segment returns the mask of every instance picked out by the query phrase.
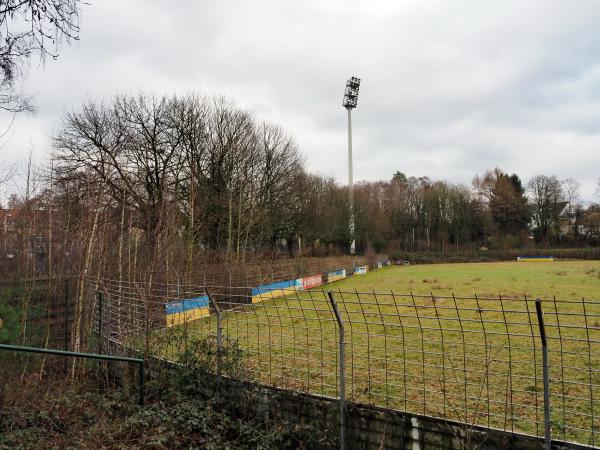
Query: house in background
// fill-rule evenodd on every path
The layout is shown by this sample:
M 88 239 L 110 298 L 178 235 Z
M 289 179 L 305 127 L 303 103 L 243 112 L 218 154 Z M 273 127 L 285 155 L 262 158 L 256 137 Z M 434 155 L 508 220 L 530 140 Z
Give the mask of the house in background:
M 19 210 L 12 208 L 8 209 L 0 208 L 0 226 L 3 234 L 7 234 L 10 232 L 14 232 L 16 228 L 16 220 L 19 214 Z
M 553 223 L 550 224 L 550 229 L 557 229 L 560 237 L 565 236 L 574 230 L 577 217 L 568 201 L 560 201 L 549 207 L 553 208 L 548 215 Z M 528 227 L 532 233 L 542 225 L 537 206 L 530 204 L 530 220 Z
M 596 238 L 600 237 L 600 205 L 592 205 L 586 210 L 582 212 L 582 216 L 580 222 L 577 226 L 579 235 L 583 236 L 587 238 Z
M 14 208 L 4 209 L 6 208 L 0 208 L 0 225 L 1 247 L 1 251 L 2 257 L 10 259 L 14 258 L 15 249 L 17 234 L 17 220 L 19 216 L 19 210 Z
M 34 265 L 37 275 L 44 274 L 47 266 L 48 246 L 47 240 L 48 214 L 46 210 L 42 209 L 28 210 L 20 208 L 0 208 L 0 264 L 10 269 L 11 265 L 15 259 L 23 257 L 36 260 Z

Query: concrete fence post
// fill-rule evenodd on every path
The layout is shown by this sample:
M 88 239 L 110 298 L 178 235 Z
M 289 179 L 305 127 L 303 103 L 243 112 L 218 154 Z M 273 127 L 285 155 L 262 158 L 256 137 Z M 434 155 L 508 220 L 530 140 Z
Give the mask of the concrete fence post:
M 339 418 L 340 425 L 339 448 L 342 450 L 346 450 L 346 404 L 345 381 L 345 341 L 344 324 L 337 304 L 335 300 L 333 292 L 329 290 L 328 295 L 338 325 L 339 337 Z
M 212 306 L 216 313 L 217 317 L 216 350 L 216 373 L 218 378 L 222 377 L 221 376 L 222 370 L 222 357 L 223 353 L 222 336 L 222 312 L 217 302 L 212 295 L 209 288 L 205 287 L 206 292 L 210 302 Z
M 545 450 L 551 450 L 551 433 L 550 400 L 550 387 L 549 374 L 548 351 L 547 341 L 542 304 L 540 299 L 536 299 L 535 304 L 542 344 L 543 364 L 543 377 L 544 399 L 544 424 Z

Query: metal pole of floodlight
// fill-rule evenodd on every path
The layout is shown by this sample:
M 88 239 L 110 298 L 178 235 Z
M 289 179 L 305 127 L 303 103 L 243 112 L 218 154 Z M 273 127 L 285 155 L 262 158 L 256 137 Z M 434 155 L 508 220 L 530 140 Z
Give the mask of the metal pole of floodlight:
M 351 241 L 350 248 L 350 254 L 355 254 L 355 243 L 354 230 L 355 226 L 354 221 L 353 194 L 353 172 L 352 147 L 351 112 L 353 108 L 356 108 L 360 84 L 360 79 L 356 77 L 352 77 L 346 82 L 346 86 L 343 101 L 343 106 L 347 109 L 348 119 L 348 172 L 349 194 L 349 228 Z

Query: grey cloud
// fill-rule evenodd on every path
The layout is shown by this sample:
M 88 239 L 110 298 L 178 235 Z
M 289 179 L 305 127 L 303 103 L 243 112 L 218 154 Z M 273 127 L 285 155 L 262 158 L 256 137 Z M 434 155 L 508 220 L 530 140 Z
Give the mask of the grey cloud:
M 579 179 L 585 198 L 591 199 L 600 164 L 597 148 L 600 140 L 600 31 L 597 26 L 600 4 L 592 1 L 473 2 L 469 1 L 300 1 L 214 2 L 114 1 L 98 1 L 84 8 L 81 43 L 63 50 L 59 61 L 49 62 L 43 70 L 31 70 L 28 89 L 36 94 L 40 112 L 33 118 L 19 118 L 11 144 L 15 156 L 28 150 L 30 133 L 41 155 L 47 147 L 47 137 L 63 112 L 78 107 L 85 98 L 102 99 L 120 92 L 148 91 L 158 93 L 198 91 L 210 94 L 223 94 L 266 119 L 279 123 L 296 137 L 310 169 L 346 180 L 346 113 L 340 105 L 345 78 L 355 74 L 363 79 L 358 109 L 354 111 L 355 179 L 389 178 L 395 170 L 468 184 L 474 175 L 496 165 L 527 178 L 540 172 Z

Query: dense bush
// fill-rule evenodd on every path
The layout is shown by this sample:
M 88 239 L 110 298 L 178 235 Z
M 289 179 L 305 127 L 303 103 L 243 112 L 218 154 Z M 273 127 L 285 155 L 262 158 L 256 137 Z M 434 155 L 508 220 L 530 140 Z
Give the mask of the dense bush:
M 213 340 L 192 340 L 188 352 L 180 354 L 179 367 L 151 367 L 152 376 L 147 385 L 147 403 L 142 407 L 136 403 L 136 383 L 126 383 L 126 374 L 96 370 L 88 373 L 85 380 L 74 382 L 54 381 L 56 376 L 40 380 L 40 373 L 22 373 L 0 364 L 0 449 L 26 448 L 189 449 L 272 449 L 333 448 L 334 433 L 326 433 L 311 426 L 281 421 L 266 420 L 251 413 L 251 408 L 243 408 L 244 402 L 253 401 L 245 396 L 243 388 L 225 396 L 218 379 L 208 374 L 208 368 L 214 364 L 215 353 Z M 224 357 L 227 372 L 239 371 L 239 350 L 233 341 L 225 346 Z M 121 382 L 105 386 L 107 377 Z
M 282 423 L 268 428 L 257 420 L 242 420 L 231 414 L 218 397 L 207 399 L 175 394 L 170 390 L 161 398 L 156 398 L 146 406 L 140 407 L 130 398 L 119 391 L 111 391 L 106 393 L 86 392 L 86 385 L 76 385 L 69 388 L 56 399 L 49 390 L 41 398 L 33 393 L 41 387 L 17 383 L 13 386 L 24 390 L 20 393 L 5 394 L 0 415 L 0 448 L 153 448 L 157 449 L 174 448 L 237 449 L 302 448 L 306 441 L 314 440 L 318 433 L 300 429 L 291 424 Z

